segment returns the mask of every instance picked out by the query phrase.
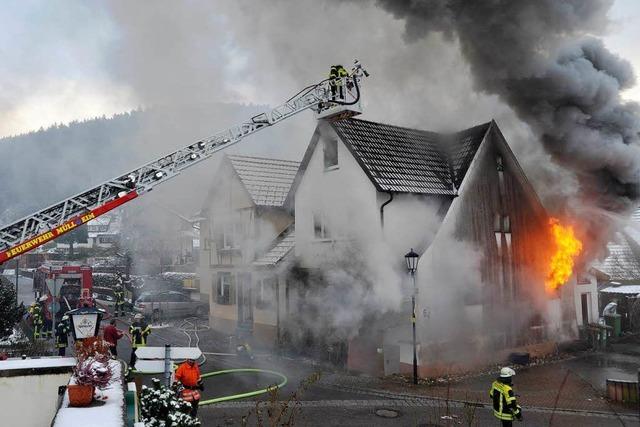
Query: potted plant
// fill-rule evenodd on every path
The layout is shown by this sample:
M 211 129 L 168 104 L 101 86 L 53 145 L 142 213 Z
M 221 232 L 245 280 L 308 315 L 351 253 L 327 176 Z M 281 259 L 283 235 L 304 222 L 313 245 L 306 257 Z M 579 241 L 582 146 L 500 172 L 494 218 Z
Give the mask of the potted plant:
M 72 380 L 68 387 L 69 403 L 70 406 L 79 407 L 90 405 L 94 398 L 95 388 L 104 389 L 113 381 L 113 370 L 110 364 L 110 357 L 105 351 L 106 346 L 96 339 L 85 342 L 80 342 L 76 343 L 77 365 L 74 367 Z

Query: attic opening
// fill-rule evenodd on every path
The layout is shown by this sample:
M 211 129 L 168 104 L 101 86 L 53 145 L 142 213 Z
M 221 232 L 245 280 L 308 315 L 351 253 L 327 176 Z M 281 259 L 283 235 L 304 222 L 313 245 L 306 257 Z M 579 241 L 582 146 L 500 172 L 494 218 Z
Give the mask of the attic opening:
M 333 138 L 324 139 L 324 168 L 329 169 L 334 168 L 338 166 L 338 154 L 337 139 Z

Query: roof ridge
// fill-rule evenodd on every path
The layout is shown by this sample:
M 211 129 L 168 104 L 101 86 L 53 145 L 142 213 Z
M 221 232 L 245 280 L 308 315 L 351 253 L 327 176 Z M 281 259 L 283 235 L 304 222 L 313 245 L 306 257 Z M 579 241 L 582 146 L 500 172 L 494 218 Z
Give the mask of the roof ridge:
M 231 159 L 245 159 L 260 160 L 264 160 L 278 162 L 291 163 L 296 164 L 300 164 L 300 161 L 292 160 L 285 159 L 271 158 L 256 156 L 250 156 L 235 154 L 226 154 L 227 157 Z
M 454 135 L 465 132 L 473 130 L 485 126 L 489 126 L 493 120 L 485 122 L 466 128 L 460 130 L 452 133 L 447 133 L 439 132 L 423 129 L 400 126 L 387 123 L 361 119 L 359 118 L 350 118 L 346 121 L 353 121 L 364 122 L 377 125 L 381 125 L 397 129 L 413 131 L 421 132 L 439 136 Z

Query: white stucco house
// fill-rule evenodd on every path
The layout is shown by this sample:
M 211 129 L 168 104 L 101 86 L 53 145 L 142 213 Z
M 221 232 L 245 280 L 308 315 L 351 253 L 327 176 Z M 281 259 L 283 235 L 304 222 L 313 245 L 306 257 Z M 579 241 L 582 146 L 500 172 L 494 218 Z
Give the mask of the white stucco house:
M 252 334 L 257 340 L 269 345 L 275 345 L 279 339 L 280 323 L 288 306 L 285 301 L 287 293 L 287 266 L 293 254 L 294 234 L 293 213 L 285 202 L 299 165 L 296 161 L 234 155 L 226 155 L 212 181 L 210 190 L 200 213 L 203 218 L 200 222 L 200 253 L 198 270 L 201 298 L 207 298 L 210 303 L 210 322 L 212 328 L 228 334 Z
M 297 301 L 290 320 L 297 328 L 306 327 L 308 332 L 298 333 L 299 347 L 336 347 L 331 340 L 348 342 L 345 364 L 351 368 L 379 373 L 407 370 L 411 362 L 410 288 L 403 257 L 412 248 L 422 255 L 417 274 L 420 373 L 427 375 L 441 363 L 487 362 L 519 349 L 544 352 L 554 347 L 559 335 L 570 337 L 577 333 L 576 311 L 583 294 L 593 293 L 593 283 L 577 285 L 574 278 L 552 295 L 545 295 L 544 281 L 553 244 L 549 226 L 549 217 L 495 122 L 489 122 L 449 135 L 355 119 L 336 120 L 320 120 L 308 146 L 287 201 L 295 206 L 295 243 L 299 288 L 289 292 Z M 593 295 L 587 299 L 589 321 L 593 315 Z

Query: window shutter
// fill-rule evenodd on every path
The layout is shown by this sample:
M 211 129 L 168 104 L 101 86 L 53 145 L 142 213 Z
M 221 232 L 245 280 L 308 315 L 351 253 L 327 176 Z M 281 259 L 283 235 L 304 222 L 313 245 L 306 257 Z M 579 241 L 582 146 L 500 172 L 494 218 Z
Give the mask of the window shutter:
M 235 274 L 231 274 L 230 276 L 229 301 L 230 304 L 236 304 L 236 279 Z

